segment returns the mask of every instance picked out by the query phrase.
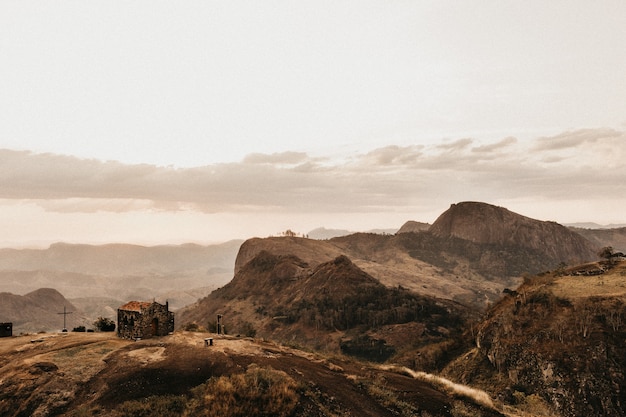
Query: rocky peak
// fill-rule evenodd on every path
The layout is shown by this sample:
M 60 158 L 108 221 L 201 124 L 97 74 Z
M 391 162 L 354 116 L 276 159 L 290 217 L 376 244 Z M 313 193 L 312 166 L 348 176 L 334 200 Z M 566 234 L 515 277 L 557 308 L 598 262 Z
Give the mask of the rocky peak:
M 555 222 L 535 220 L 510 211 L 504 208 L 480 202 L 463 202 L 453 205 L 439 217 L 428 230 L 433 234 L 442 237 L 454 237 L 478 243 L 514 246 L 536 250 L 547 251 L 546 255 L 564 262 L 583 261 L 595 259 L 595 250 L 589 241 L 567 228 Z

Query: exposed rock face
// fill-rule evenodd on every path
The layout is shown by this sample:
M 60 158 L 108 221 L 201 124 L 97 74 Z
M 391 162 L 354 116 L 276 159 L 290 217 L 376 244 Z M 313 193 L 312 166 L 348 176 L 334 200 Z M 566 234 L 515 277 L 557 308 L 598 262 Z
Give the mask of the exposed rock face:
M 455 380 L 488 390 L 505 402 L 544 415 L 553 415 L 530 410 L 540 402 L 552 409 L 560 416 L 626 416 L 626 348 L 623 341 L 626 336 L 626 329 L 623 324 L 626 313 L 626 291 L 623 286 L 623 277 L 626 272 L 626 261 L 611 266 L 603 265 L 606 270 L 601 276 L 583 277 L 572 275 L 573 269 L 532 277 L 515 292 L 511 292 L 488 312 L 486 319 L 466 334 L 474 339 L 470 347 L 445 369 L 445 373 Z
M 575 263 L 596 259 L 596 251 L 588 241 L 580 235 L 557 223 L 536 220 L 512 212 L 504 208 L 480 202 L 463 202 L 454 204 L 435 221 L 429 230 L 434 235 L 444 237 L 455 237 L 478 243 L 516 246 L 544 252 L 548 256 L 560 262 Z

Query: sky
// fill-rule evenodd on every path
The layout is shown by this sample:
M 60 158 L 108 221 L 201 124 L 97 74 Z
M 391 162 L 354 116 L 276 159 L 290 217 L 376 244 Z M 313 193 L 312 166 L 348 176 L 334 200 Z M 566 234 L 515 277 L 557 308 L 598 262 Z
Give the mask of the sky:
M 146 245 L 190 242 L 205 243 L 277 235 L 288 228 L 302 234 L 320 226 L 358 231 L 399 227 L 408 220 L 432 222 L 453 203 L 471 200 L 495 204 L 529 217 L 560 222 L 626 223 L 626 79 L 626 1 L 401 1 L 143 1 L 4 1 L 0 3 L 0 247 L 42 246 L 59 241 L 82 243 L 128 242 Z

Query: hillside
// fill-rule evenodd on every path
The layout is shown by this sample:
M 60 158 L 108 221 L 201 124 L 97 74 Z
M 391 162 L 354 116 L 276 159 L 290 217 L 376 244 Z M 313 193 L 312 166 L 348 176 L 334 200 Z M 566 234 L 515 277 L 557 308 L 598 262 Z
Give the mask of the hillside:
M 85 325 L 82 312 L 56 290 L 48 288 L 42 288 L 24 295 L 17 295 L 5 292 L 0 293 L 0 322 L 13 322 L 13 334 L 43 331 L 62 331 L 64 322 L 62 313 L 65 307 L 67 312 L 73 312 L 66 316 L 66 325 L 69 330 L 78 325 Z
M 588 229 L 586 228 L 572 228 L 570 229 L 584 237 L 594 245 L 595 247 L 600 248 L 608 246 L 612 246 L 616 251 L 620 251 L 626 253 L 626 227 L 622 227 L 620 228 Z
M 179 311 L 177 322 L 179 327 L 191 323 L 206 326 L 219 314 L 223 314 L 225 326 L 230 334 L 251 335 L 303 345 L 324 351 L 349 353 L 369 360 L 382 361 L 409 348 L 416 348 L 444 340 L 448 335 L 461 333 L 464 318 L 472 315 L 467 309 L 452 302 L 419 295 L 402 288 L 388 288 L 356 266 L 345 255 L 313 267 L 294 255 L 274 255 L 263 251 L 241 268 L 232 281 L 192 306 Z M 385 329 L 384 339 L 379 333 L 383 325 Z M 414 332 L 420 335 L 420 340 L 415 342 Z
M 554 412 L 560 416 L 624 416 L 626 400 L 626 348 L 623 343 L 626 338 L 626 261 L 592 263 L 529 277 L 523 285 L 489 310 L 486 319 L 466 334 L 467 350 L 445 368 L 445 374 L 453 379 L 479 387 L 497 395 L 500 400 L 534 412 Z
M 424 224 L 407 222 L 396 235 L 359 233 L 322 241 L 292 237 L 256 238 L 245 241 L 241 246 L 235 262 L 235 273 L 260 252 L 265 251 L 279 255 L 293 254 L 313 267 L 343 254 L 361 269 L 388 287 L 400 286 L 424 295 L 457 301 L 480 310 L 500 298 L 503 290 L 508 287 L 515 287 L 521 283 L 521 276 L 555 268 L 564 263 L 574 263 L 596 259 L 596 249 L 583 237 L 556 223 L 534 220 L 495 206 L 483 203 L 458 203 L 442 214 L 426 232 Z
M 503 416 L 484 393 L 425 375 L 401 370 L 387 369 L 342 358 L 328 358 L 272 343 L 200 333 L 178 332 L 171 336 L 135 342 L 119 339 L 109 333 L 80 333 L 42 335 L 36 340 L 26 337 L 0 338 L 0 415 L 8 417 L 105 415 L 113 417 L 218 415 L 223 417 L 252 416 L 313 417 L 352 416 L 376 417 L 411 416 L 451 417 L 462 415 L 489 417 Z M 214 346 L 204 347 L 203 338 L 214 335 Z

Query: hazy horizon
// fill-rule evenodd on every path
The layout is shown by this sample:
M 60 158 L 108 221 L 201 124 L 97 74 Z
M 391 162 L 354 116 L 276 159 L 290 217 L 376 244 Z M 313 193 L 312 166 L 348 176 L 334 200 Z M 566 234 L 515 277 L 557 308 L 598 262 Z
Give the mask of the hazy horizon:
M 42 245 L 55 242 L 165 244 L 194 242 L 202 244 L 276 235 L 288 228 L 302 234 L 319 227 L 359 231 L 398 228 L 408 220 L 432 222 L 454 202 L 480 201 L 501 206 L 525 216 L 564 223 L 626 224 L 626 166 L 626 60 L 622 40 L 626 38 L 626 3 L 616 0 L 593 4 L 585 1 L 471 2 L 434 1 L 246 2 L 191 1 L 176 5 L 159 1 L 88 3 L 73 1 L 54 3 L 39 0 L 0 3 L 0 212 L 0 247 Z

